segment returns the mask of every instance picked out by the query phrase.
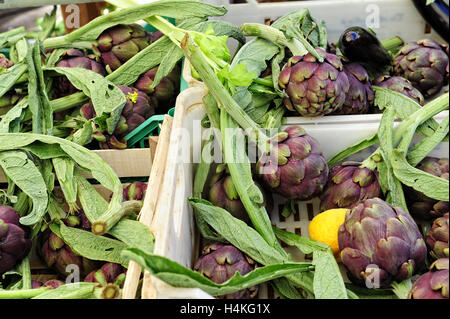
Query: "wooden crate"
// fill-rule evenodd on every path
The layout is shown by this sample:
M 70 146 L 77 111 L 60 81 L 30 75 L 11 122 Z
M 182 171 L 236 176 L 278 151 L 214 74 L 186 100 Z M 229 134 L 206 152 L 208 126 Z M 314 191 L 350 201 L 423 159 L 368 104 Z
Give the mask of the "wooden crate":
M 155 154 L 157 138 L 152 137 L 149 148 L 117 150 L 94 150 L 93 152 L 97 154 L 105 160 L 112 168 L 115 171 L 119 178 L 130 177 L 149 177 L 152 166 L 152 153 Z M 6 179 L 2 171 L 0 169 L 0 183 L 6 183 Z M 87 173 L 85 177 L 90 177 Z
M 150 190 L 144 199 L 143 207 L 139 215 L 139 220 L 149 227 L 152 221 L 154 209 L 156 205 L 162 179 L 164 172 L 167 153 L 167 147 L 172 124 L 172 117 L 166 115 L 161 127 L 161 136 L 151 136 L 149 140 L 149 148 L 139 149 L 117 150 L 95 150 L 94 152 L 104 159 L 113 169 L 120 178 L 126 178 L 131 180 L 134 178 L 148 178 L 148 190 Z M 36 252 L 34 244 L 30 256 L 30 265 L 32 272 L 32 280 L 44 282 L 48 280 L 57 278 L 57 274 L 53 270 L 48 269 Z M 135 298 L 139 282 L 142 272 L 138 264 L 130 262 L 122 294 L 123 298 L 130 299 Z M 109 200 L 112 192 L 100 185 L 93 185 L 96 189 L 105 199 Z M 6 178 L 0 171 L 0 183 L 6 183 Z M 90 177 L 87 173 L 85 177 Z M 128 186 L 125 182 L 124 187 Z

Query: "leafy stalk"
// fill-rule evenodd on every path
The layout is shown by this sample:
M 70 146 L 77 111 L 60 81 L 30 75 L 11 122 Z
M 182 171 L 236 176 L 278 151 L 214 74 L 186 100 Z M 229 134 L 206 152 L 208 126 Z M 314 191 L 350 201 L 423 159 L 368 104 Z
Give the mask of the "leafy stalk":
M 92 223 L 92 232 L 97 235 L 103 235 L 109 231 L 116 223 L 124 217 L 129 215 L 133 213 L 139 213 L 142 207 L 142 201 L 136 201 L 128 201 L 124 202 L 119 210 L 111 211 L 113 210 L 107 211 L 98 218 Z

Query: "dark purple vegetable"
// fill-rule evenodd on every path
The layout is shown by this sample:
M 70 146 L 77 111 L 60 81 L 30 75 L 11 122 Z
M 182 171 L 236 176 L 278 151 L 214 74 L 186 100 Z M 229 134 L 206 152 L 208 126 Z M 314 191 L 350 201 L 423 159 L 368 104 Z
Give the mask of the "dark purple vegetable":
M 31 241 L 28 235 L 29 230 L 19 223 L 19 213 L 9 206 L 0 206 L 0 275 L 13 268 L 24 258 L 29 254 L 31 247 Z

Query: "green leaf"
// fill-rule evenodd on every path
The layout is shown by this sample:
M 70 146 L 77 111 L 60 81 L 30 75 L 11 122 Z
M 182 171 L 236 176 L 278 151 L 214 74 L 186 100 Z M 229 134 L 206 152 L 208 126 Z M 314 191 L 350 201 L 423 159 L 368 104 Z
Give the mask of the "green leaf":
M 398 298 L 401 299 L 408 299 L 408 296 L 412 288 L 412 282 L 410 278 L 399 283 L 394 281 L 391 285 L 392 285 L 393 289 L 393 291 Z
M 2 48 L 7 44 L 9 39 L 12 37 L 18 36 L 22 37 L 26 35 L 27 31 L 25 27 L 24 26 L 20 26 L 20 27 L 4 32 L 0 33 L 0 48 Z M 0 82 L 1 84 L 1 80 Z
M 219 76 L 227 80 L 236 86 L 248 87 L 253 81 L 257 76 L 255 73 L 249 72 L 244 64 L 237 64 L 230 72 L 230 67 L 228 66 L 224 68 L 218 72 L 218 76 Z
M 148 253 L 153 253 L 154 237 L 148 227 L 140 222 L 128 219 L 122 219 L 113 227 L 107 233 L 111 235 L 124 243 L 129 247 L 136 247 Z M 92 222 L 101 216 L 108 208 L 108 202 L 104 199 L 87 179 L 81 174 L 79 170 L 76 170 L 74 176 L 74 180 L 78 188 L 78 196 L 82 207 L 89 221 Z
M 126 102 L 126 97 L 118 87 L 101 75 L 90 70 L 79 68 L 53 67 L 51 68 L 46 68 L 46 70 L 51 70 L 66 76 L 73 85 L 85 94 L 90 97 L 96 113 L 96 117 L 99 118 L 103 116 L 107 116 L 107 125 L 108 133 L 112 134 L 116 126 Z
M 26 72 L 28 67 L 26 64 L 20 63 L 9 68 L 5 71 L 0 73 L 0 97 L 1 97 L 12 88 L 12 87 L 22 75 Z
M 394 206 L 402 207 L 406 211 L 408 211 L 402 185 L 398 179 L 396 178 L 394 169 L 391 164 L 391 158 L 393 150 L 393 129 L 395 113 L 394 107 L 390 106 L 384 112 L 379 126 L 378 135 L 380 142 L 380 153 L 383 160 L 383 164 L 382 168 L 379 172 L 385 176 L 380 177 L 380 181 L 386 181 L 388 184 L 380 186 L 389 192 L 385 195 L 390 199 L 388 201 Z
M 247 43 L 236 53 L 231 64 L 232 68 L 239 64 L 244 64 L 249 72 L 255 73 L 259 76 L 263 70 L 267 68 L 266 60 L 267 61 L 271 60 L 280 50 L 278 46 L 264 39 L 257 38 Z
M 89 299 L 93 297 L 95 287 L 96 287 L 97 283 L 79 282 L 75 283 L 71 283 L 60 286 L 54 289 L 50 289 L 32 298 L 33 299 Z
M 201 18 L 206 18 L 212 16 L 222 16 L 228 11 L 222 7 L 217 7 L 201 2 L 190 0 L 171 0 L 169 1 L 157 1 L 149 4 L 134 6 L 130 8 L 126 8 L 112 12 L 107 15 L 103 15 L 91 21 L 84 26 L 60 38 L 48 39 L 44 42 L 47 48 L 70 45 L 72 42 L 91 41 L 95 41 L 103 31 L 118 24 L 130 24 L 149 17 L 153 15 L 166 16 L 176 19 Z
M 0 117 L 0 133 L 6 133 L 15 131 L 24 115 L 24 111 L 28 106 L 28 98 L 24 97 L 11 109 L 4 115 Z
M 117 263 L 127 267 L 128 262 L 121 256 L 121 251 L 127 247 L 127 245 L 120 241 L 102 236 L 97 236 L 90 232 L 66 226 L 62 223 L 59 223 L 59 230 L 61 237 L 67 245 L 69 245 L 74 252 L 89 259 Z
M 39 40 L 43 41 L 47 38 L 51 36 L 51 35 L 54 30 L 56 23 L 56 17 L 57 7 L 56 4 L 50 14 L 46 13 L 43 18 L 42 22 L 39 25 L 41 29 L 38 34 L 38 36 Z
M 253 225 L 258 232 L 264 239 L 269 246 L 273 247 L 280 248 L 271 227 L 271 222 L 268 213 L 263 205 L 264 199 L 260 190 L 256 185 L 253 180 L 251 165 L 244 146 L 245 140 L 243 132 L 229 114 L 222 110 L 221 113 L 221 126 L 224 158 L 224 162 L 226 163 L 236 189 Z
M 391 163 L 396 177 L 404 184 L 424 194 L 424 195 L 437 200 L 445 201 L 449 201 L 449 181 L 443 178 L 438 177 L 413 167 L 408 163 L 403 152 L 396 149 L 392 151 L 391 159 Z
M 199 288 L 211 295 L 218 296 L 235 292 L 278 278 L 295 273 L 308 271 L 312 269 L 311 264 L 307 263 L 293 263 L 273 264 L 266 266 L 257 268 L 242 277 L 237 271 L 232 278 L 221 284 L 216 284 L 206 277 L 171 260 L 161 256 L 146 254 L 137 249 L 127 249 L 122 253 L 125 257 L 135 261 L 148 271 L 153 275 L 170 285 L 176 287 L 195 288 Z
M 374 105 L 379 107 L 382 111 L 383 110 L 391 105 L 395 110 L 395 114 L 399 119 L 404 120 L 418 110 L 419 110 L 423 107 L 412 99 L 398 92 L 376 86 L 373 86 L 373 88 L 375 95 Z M 431 118 L 426 121 L 417 129 L 417 133 L 426 137 L 432 135 L 438 127 L 438 123 L 433 119 Z
M 406 158 L 410 165 L 415 167 L 418 164 L 434 149 L 439 145 L 446 136 L 448 136 L 449 128 L 449 117 L 444 119 L 436 130 L 434 134 L 421 140 L 421 141 L 409 149 Z
M 18 187 L 32 199 L 33 203 L 33 209 L 28 215 L 20 218 L 20 223 L 24 225 L 32 225 L 38 223 L 45 214 L 47 209 L 48 201 L 47 188 L 44 180 L 40 172 L 34 164 L 24 152 L 18 151 L 0 151 L 0 164 L 6 176 L 8 176 L 14 183 Z M 2 147 L 2 143 L 0 141 L 0 150 Z
M 314 283 L 313 281 L 315 298 L 320 299 L 348 299 L 347 291 L 338 265 L 330 247 L 328 245 L 302 237 L 292 233 L 273 227 L 276 235 L 280 240 L 288 244 L 288 245 L 298 247 L 304 254 L 313 254 L 313 263 L 315 266 Z
M 73 213 L 78 210 L 77 199 L 77 186 L 74 177 L 75 163 L 67 157 L 57 157 L 52 159 L 54 169 L 66 201 L 68 203 L 70 212 Z
M 189 200 L 194 209 L 195 214 L 199 215 L 220 235 L 237 248 L 245 253 L 259 263 L 266 265 L 280 263 L 287 260 L 287 255 L 270 246 L 266 242 L 256 230 L 249 226 L 244 222 L 234 217 L 227 211 L 219 207 L 214 206 L 210 203 L 204 200 L 200 200 L 192 198 Z
M 154 242 L 154 238 L 153 234 L 150 230 L 149 227 L 138 221 L 127 219 L 122 219 L 112 228 L 108 232 L 108 233 L 124 243 L 129 247 L 135 247 L 148 254 L 150 254 L 153 252 Z
M 106 188 L 113 192 L 113 194 L 108 207 L 108 211 L 114 212 L 120 210 L 122 205 L 123 195 L 122 193 L 123 189 L 120 180 L 112 168 L 97 154 L 79 145 L 64 139 L 51 136 L 28 133 L 0 133 L 0 151 L 14 149 L 19 149 L 38 141 L 48 144 L 58 146 L 73 160 L 83 169 L 91 173 L 93 177 L 98 181 Z

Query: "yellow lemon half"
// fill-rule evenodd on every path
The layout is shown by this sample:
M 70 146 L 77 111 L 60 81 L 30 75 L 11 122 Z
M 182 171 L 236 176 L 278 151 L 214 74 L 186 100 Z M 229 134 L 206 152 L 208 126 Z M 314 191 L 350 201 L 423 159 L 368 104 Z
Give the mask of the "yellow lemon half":
M 313 218 L 309 224 L 308 229 L 309 234 L 310 238 L 326 244 L 330 246 L 334 255 L 337 256 L 339 252 L 338 237 L 338 230 L 340 226 L 344 223 L 346 214 L 349 209 L 342 208 L 337 209 L 331 209 L 323 212 L 317 215 Z

